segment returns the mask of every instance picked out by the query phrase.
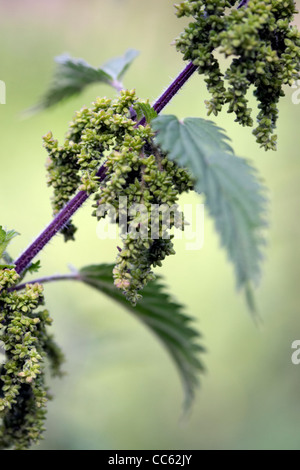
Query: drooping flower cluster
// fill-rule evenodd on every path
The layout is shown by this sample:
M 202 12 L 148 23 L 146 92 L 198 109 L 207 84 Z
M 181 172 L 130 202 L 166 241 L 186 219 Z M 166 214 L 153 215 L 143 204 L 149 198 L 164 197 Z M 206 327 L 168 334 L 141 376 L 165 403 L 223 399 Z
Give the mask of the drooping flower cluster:
M 0 449 L 26 449 L 32 444 L 38 442 L 42 435 L 46 412 L 45 407 L 48 398 L 47 389 L 45 385 L 45 358 L 49 357 L 53 375 L 59 375 L 63 356 L 53 339 L 48 333 L 46 328 L 52 321 L 47 310 L 36 311 L 39 306 L 43 304 L 43 288 L 40 284 L 27 285 L 25 290 L 21 292 L 7 290 L 18 282 L 19 276 L 14 269 L 1 269 L 0 274 L 0 345 L 5 357 L 0 366 Z
M 117 257 L 116 265 L 113 272 L 116 287 L 122 289 L 128 300 L 135 304 L 141 297 L 139 291 L 150 281 L 154 278 L 152 267 L 161 266 L 161 262 L 168 256 L 175 253 L 170 232 L 172 226 L 183 230 L 184 224 L 183 215 L 180 211 L 177 203 L 178 195 L 192 188 L 193 183 L 190 177 L 184 169 L 180 169 L 174 162 L 169 161 L 151 141 L 145 142 L 128 138 L 122 152 L 114 152 L 108 157 L 106 165 L 108 181 L 101 185 L 97 203 L 98 207 L 96 214 L 100 219 L 105 213 L 103 209 L 109 206 L 114 207 L 114 216 L 121 226 L 123 243 L 124 245 Z
M 283 86 L 293 84 L 300 76 L 300 34 L 297 28 L 290 25 L 297 10 L 293 0 L 250 0 L 244 3 L 231 0 L 187 0 L 176 5 L 178 17 L 192 17 L 194 21 L 190 23 L 176 41 L 177 49 L 183 53 L 185 60 L 191 60 L 198 68 L 199 74 L 204 74 L 208 90 L 213 98 L 206 102 L 209 114 L 218 114 L 224 104 L 228 104 L 228 112 L 236 113 L 236 121 L 245 126 L 253 126 L 252 111 L 248 106 L 247 92 L 252 84 L 254 87 L 254 95 L 258 101 L 259 113 L 257 117 L 258 125 L 253 132 L 258 143 L 267 150 L 271 149 L 275 150 L 277 137 L 274 133 L 278 116 L 277 107 L 280 97 L 284 95 Z M 216 52 L 223 54 L 225 58 L 232 57 L 231 64 L 223 74 Z M 239 3 L 241 8 L 235 8 Z
M 175 252 L 168 229 L 174 226 L 182 228 L 183 224 L 177 207 L 172 208 L 167 225 L 161 212 L 151 217 L 151 206 L 166 206 L 161 209 L 167 212 L 176 202 L 179 194 L 192 188 L 192 181 L 187 172 L 168 160 L 153 143 L 154 133 L 149 124 L 139 126 L 135 119 L 142 105 L 143 109 L 149 105 L 137 99 L 134 91 L 123 90 L 117 99 L 98 98 L 90 108 L 84 108 L 76 114 L 75 118 L 71 124 L 63 146 L 59 146 L 50 132 L 43 138 L 49 155 L 48 169 L 50 185 L 54 187 L 54 198 L 53 202 L 54 212 L 59 211 L 79 188 L 95 195 L 97 209 L 94 214 L 100 218 L 106 215 L 106 211 L 100 213 L 104 206 L 108 204 L 116 210 L 116 220 L 122 227 L 124 248 L 119 250 L 114 271 L 115 285 L 122 290 L 128 299 L 134 304 L 141 296 L 137 293 L 154 277 L 151 268 L 161 264 L 162 259 Z M 96 174 L 100 164 L 105 163 L 105 180 L 101 183 Z M 66 238 L 72 237 L 75 229 L 69 225 L 64 232 Z M 134 209 L 137 204 L 144 206 L 138 217 Z M 153 227 L 153 217 L 157 226 L 156 234 L 150 233 Z M 122 204 L 122 198 L 126 198 L 126 208 Z M 122 213 L 126 218 L 126 223 L 122 223 Z

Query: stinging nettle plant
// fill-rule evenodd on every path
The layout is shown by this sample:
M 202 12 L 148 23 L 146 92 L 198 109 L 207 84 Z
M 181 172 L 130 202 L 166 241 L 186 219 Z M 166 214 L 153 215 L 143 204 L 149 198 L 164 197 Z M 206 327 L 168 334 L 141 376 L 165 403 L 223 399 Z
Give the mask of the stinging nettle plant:
M 0 345 L 5 357 L 0 366 L 0 449 L 26 449 L 42 437 L 49 393 L 44 379 L 47 361 L 54 375 L 62 375 L 63 354 L 48 331 L 52 321 L 44 305 L 43 284 L 63 280 L 82 282 L 112 298 L 146 324 L 161 340 L 177 365 L 185 390 L 185 408 L 191 404 L 198 381 L 198 374 L 202 369 L 200 335 L 192 325 L 192 318 L 186 315 L 183 307 L 170 298 L 161 279 L 152 272 L 169 255 L 175 254 L 169 227 L 184 228 L 184 222 L 178 223 L 178 195 L 193 190 L 205 196 L 206 207 L 214 222 L 222 244 L 234 266 L 238 288 L 244 290 L 249 307 L 255 312 L 253 289 L 259 282 L 265 237 L 267 202 L 264 188 L 256 171 L 247 160 L 236 156 L 224 131 L 211 121 L 198 118 L 179 119 L 175 116 L 159 114 L 195 72 L 205 76 L 208 94 L 206 104 L 209 114 L 218 115 L 224 105 L 240 125 L 252 127 L 254 123 L 252 110 L 248 106 L 247 91 L 252 91 L 258 102 L 259 111 L 253 133 L 259 145 L 268 150 L 276 150 L 276 126 L 279 100 L 284 94 L 283 87 L 300 79 L 300 33 L 291 23 L 297 11 L 293 0 L 244 0 L 240 2 L 227 0 L 188 0 L 175 5 L 177 16 L 190 18 L 191 22 L 174 42 L 188 64 L 153 106 L 137 97 L 135 91 L 123 89 L 122 79 L 138 52 L 131 50 L 96 69 L 82 60 L 65 55 L 57 58 L 57 69 L 50 88 L 34 112 L 50 107 L 80 92 L 91 83 L 103 83 L 114 87 L 118 94 L 115 99 L 97 98 L 93 104 L 77 112 L 61 145 L 49 131 L 43 138 L 48 157 L 47 162 L 48 185 L 53 188 L 53 220 L 16 261 L 9 256 L 8 247 L 17 233 L 0 228 Z M 122 247 L 116 247 L 117 256 L 114 265 L 103 264 L 88 266 L 66 275 L 55 275 L 26 282 L 25 277 L 39 270 L 40 263 L 34 259 L 56 234 L 61 233 L 67 242 L 75 238 L 76 227 L 72 220 L 75 213 L 90 196 L 94 201 L 92 214 L 99 219 L 108 215 L 104 207 L 113 207 L 116 215 L 115 222 L 121 225 L 125 210 L 128 222 L 122 228 Z M 156 218 L 157 236 L 153 237 L 149 221 L 153 205 L 176 208 L 167 228 L 161 215 Z M 139 204 L 146 208 L 145 220 L 129 210 Z M 226 58 L 226 71 L 222 70 L 222 59 Z M 128 208 L 119 203 L 126 197 Z

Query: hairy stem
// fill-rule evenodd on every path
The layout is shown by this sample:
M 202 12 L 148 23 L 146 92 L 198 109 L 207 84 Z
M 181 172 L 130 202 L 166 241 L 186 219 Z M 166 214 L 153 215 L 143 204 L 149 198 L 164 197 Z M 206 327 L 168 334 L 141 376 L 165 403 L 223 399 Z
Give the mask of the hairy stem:
M 19 291 L 25 289 L 28 284 L 34 284 L 36 283 L 41 284 L 59 281 L 71 280 L 74 281 L 81 281 L 81 276 L 77 273 L 71 274 L 73 273 L 71 273 L 63 275 L 59 274 L 50 276 L 43 277 L 24 283 L 18 285 L 7 289 L 8 292 L 17 291 Z
M 21 274 L 32 261 L 35 257 L 49 242 L 67 223 L 73 215 L 89 197 L 88 193 L 84 191 L 80 191 L 75 197 L 71 199 L 67 205 L 61 210 L 47 227 L 21 255 L 15 262 L 15 269 L 18 274 Z M 97 174 L 100 182 L 105 178 L 105 167 L 101 166 Z
M 50 241 L 67 223 L 74 214 L 88 198 L 89 194 L 85 191 L 81 191 L 73 197 L 44 230 L 24 252 L 20 256 L 15 262 L 16 273 L 21 274 L 37 255 Z M 167 89 L 158 99 L 153 106 L 157 113 L 160 113 L 163 109 L 183 86 L 193 73 L 196 71 L 197 67 L 190 62 Z M 97 173 L 100 182 L 104 180 L 105 176 L 105 163 L 99 169 Z M 145 117 L 137 124 L 142 125 L 146 124 Z
M 153 106 L 154 110 L 159 114 L 183 86 L 197 69 L 197 65 L 196 67 L 191 61 L 184 69 L 175 79 L 163 94 L 156 101 Z M 138 124 L 144 125 L 146 124 L 146 120 L 144 117 Z

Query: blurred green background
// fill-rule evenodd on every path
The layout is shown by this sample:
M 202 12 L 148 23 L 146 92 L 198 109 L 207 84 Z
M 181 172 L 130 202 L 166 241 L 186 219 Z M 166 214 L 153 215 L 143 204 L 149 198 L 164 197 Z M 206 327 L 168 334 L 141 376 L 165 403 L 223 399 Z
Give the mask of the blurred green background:
M 204 360 L 207 370 L 189 417 L 181 420 L 182 390 L 174 367 L 164 349 L 141 324 L 112 302 L 85 286 L 69 283 L 49 285 L 45 288 L 47 304 L 54 319 L 54 330 L 67 358 L 65 379 L 51 381 L 51 389 L 55 396 L 49 407 L 45 439 L 40 449 L 300 449 L 300 368 L 291 363 L 291 342 L 300 338 L 299 301 L 300 252 L 299 247 L 299 205 L 300 187 L 299 130 L 300 105 L 291 104 L 293 90 L 288 89 L 280 105 L 278 153 L 266 153 L 259 149 L 249 130 L 238 126 L 226 112 L 214 120 L 227 130 L 237 154 L 251 159 L 269 188 L 270 204 L 270 225 L 263 278 L 257 296 L 262 322 L 261 328 L 255 325 L 241 296 L 236 293 L 232 267 L 221 250 L 211 222 L 206 216 L 204 248 L 199 252 L 186 251 L 182 240 L 176 242 L 177 255 L 168 259 L 160 270 L 177 299 L 184 303 L 204 335 L 203 342 L 207 349 Z M 0 105 L 1 167 L 0 192 L 0 223 L 21 233 L 12 246 L 12 255 L 17 256 L 50 221 L 51 211 L 49 200 L 51 192 L 46 186 L 45 166 L 46 154 L 40 137 L 51 129 L 57 139 L 62 139 L 75 110 L 90 103 L 98 95 L 114 96 L 107 86 L 92 86 L 82 95 L 54 109 L 27 119 L 21 119 L 21 112 L 36 102 L 47 86 L 54 68 L 53 57 L 65 52 L 98 65 L 132 47 L 142 51 L 125 78 L 125 86 L 136 89 L 139 96 L 153 101 L 184 66 L 171 43 L 184 26 L 184 21 L 176 19 L 172 0 L 144 0 L 0 0 L 1 22 L 0 78 L 7 85 L 7 105 Z M 90 202 L 76 214 L 75 223 L 80 226 L 76 243 L 64 244 L 61 237 L 56 237 L 40 257 L 43 265 L 42 274 L 66 272 L 69 263 L 77 267 L 92 263 L 113 261 L 116 254 L 115 241 L 100 241 L 96 235 L 96 220 L 90 216 Z M 167 112 L 180 116 L 206 116 L 204 104 L 207 94 L 202 77 L 194 76 L 168 107 Z M 196 196 L 189 195 L 182 202 L 200 202 Z

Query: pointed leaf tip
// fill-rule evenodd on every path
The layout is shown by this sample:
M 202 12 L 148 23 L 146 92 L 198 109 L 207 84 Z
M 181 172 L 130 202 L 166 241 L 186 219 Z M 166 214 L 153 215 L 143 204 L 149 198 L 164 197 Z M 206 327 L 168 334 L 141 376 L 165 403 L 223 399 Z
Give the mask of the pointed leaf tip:
M 144 288 L 142 300 L 134 307 L 126 300 L 121 291 L 114 286 L 112 272 L 114 265 L 103 264 L 90 266 L 81 269 L 79 273 L 81 280 L 92 287 L 105 294 L 131 312 L 134 316 L 140 320 L 158 337 L 169 353 L 176 365 L 181 378 L 185 394 L 184 408 L 188 409 L 192 403 L 198 383 L 198 377 L 199 373 L 203 372 L 204 368 L 199 356 L 204 352 L 204 348 L 198 343 L 201 334 L 191 326 L 193 319 L 183 313 L 184 307 L 178 303 L 174 302 L 166 290 L 159 277 Z

